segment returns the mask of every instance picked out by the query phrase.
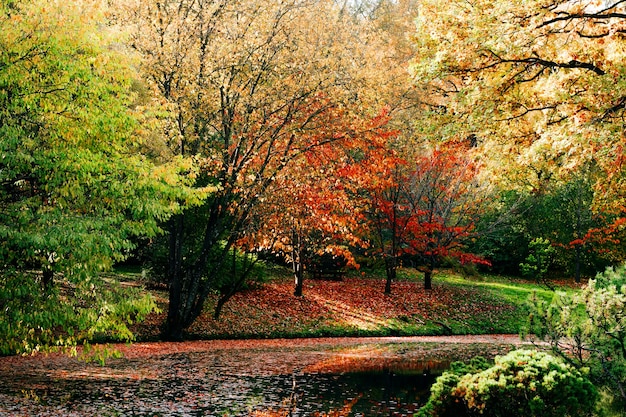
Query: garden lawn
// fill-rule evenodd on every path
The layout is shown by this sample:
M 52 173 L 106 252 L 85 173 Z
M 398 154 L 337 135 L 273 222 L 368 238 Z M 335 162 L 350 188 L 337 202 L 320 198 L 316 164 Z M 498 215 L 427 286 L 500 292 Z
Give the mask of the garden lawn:
M 213 319 L 213 308 L 217 297 L 210 298 L 203 315 L 190 327 L 187 337 L 193 339 L 279 338 L 336 336 L 366 336 L 518 333 L 526 317 L 524 303 L 535 289 L 541 297 L 551 298 L 551 292 L 537 285 L 495 277 L 467 278 L 448 272 L 442 272 L 435 276 L 433 290 L 425 291 L 418 273 L 403 269 L 399 275 L 402 279 L 393 283 L 391 295 L 384 295 L 384 280 L 371 277 L 350 277 L 340 281 L 305 280 L 304 297 L 295 297 L 293 280 L 285 274 L 237 294 L 226 304 L 219 319 Z M 167 293 L 155 291 L 163 312 L 153 314 L 134 329 L 139 340 L 158 340 L 160 325 L 165 318 Z

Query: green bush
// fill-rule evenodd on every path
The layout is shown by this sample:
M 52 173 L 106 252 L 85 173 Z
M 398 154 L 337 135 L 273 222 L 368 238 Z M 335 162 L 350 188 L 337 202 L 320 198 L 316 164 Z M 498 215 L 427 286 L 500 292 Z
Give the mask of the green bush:
M 529 320 L 525 331 L 538 336 L 551 344 L 553 352 L 577 367 L 590 369 L 590 379 L 598 386 L 609 390 L 614 397 L 615 407 L 624 409 L 626 404 L 626 265 L 609 269 L 592 280 L 579 292 L 557 292 L 549 303 L 536 296 L 531 297 Z
M 526 262 L 520 264 L 520 269 L 523 276 L 535 279 L 539 282 L 544 279 L 553 260 L 555 250 L 550 241 L 540 237 L 532 240 L 529 245 L 529 250 L 530 252 L 526 259 Z
M 419 416 L 439 416 L 443 417 L 462 416 L 513 416 L 570 417 L 591 415 L 597 398 L 597 390 L 585 375 L 572 366 L 546 353 L 533 350 L 518 350 L 497 358 L 494 365 L 488 369 L 467 373 L 459 378 L 457 370 L 444 373 L 437 381 L 433 388 L 429 402 L 420 412 Z
M 466 415 L 466 408 L 458 398 L 453 395 L 453 391 L 463 376 L 480 372 L 489 368 L 490 364 L 482 357 L 477 357 L 472 359 L 468 365 L 462 362 L 455 362 L 451 364 L 450 369 L 442 374 L 431 387 L 431 394 L 429 400 L 425 406 L 421 408 L 418 414 L 419 417 L 436 416 L 461 416 Z
M 151 311 L 158 311 L 154 297 L 135 288 L 125 288 L 116 282 L 100 282 L 96 276 L 78 284 L 63 281 L 57 286 L 44 290 L 36 275 L 15 271 L 3 271 L 0 275 L 0 356 L 51 350 L 58 348 L 73 347 L 82 343 L 109 341 L 131 342 L 135 338 L 129 326 L 144 319 Z

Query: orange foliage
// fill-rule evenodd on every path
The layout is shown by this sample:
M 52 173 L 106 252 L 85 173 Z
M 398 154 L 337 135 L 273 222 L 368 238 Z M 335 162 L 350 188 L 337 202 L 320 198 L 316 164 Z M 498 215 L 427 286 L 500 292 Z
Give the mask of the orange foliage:
M 349 248 L 368 245 L 360 231 L 365 220 L 364 205 L 358 195 L 357 190 L 370 182 L 375 174 L 385 169 L 390 153 L 387 149 L 387 142 L 397 133 L 386 128 L 390 115 L 384 110 L 371 119 L 351 119 L 345 115 L 343 110 L 329 106 L 324 108 L 326 116 L 318 115 L 323 120 L 316 124 L 315 130 L 307 131 L 307 139 L 300 144 L 301 155 L 293 159 L 287 167 L 274 177 L 271 188 L 255 213 L 257 221 L 253 231 L 248 231 L 239 241 L 239 245 L 254 249 L 260 248 L 284 255 L 290 261 L 305 262 L 304 257 L 313 254 L 330 253 L 347 261 L 349 266 L 358 267 Z
M 375 251 L 386 257 L 399 257 L 405 254 L 418 255 L 433 260 L 448 257 L 456 258 L 462 263 L 477 263 L 490 264 L 487 260 L 463 251 L 463 242 L 474 232 L 474 221 L 481 208 L 481 200 L 476 180 L 480 166 L 472 160 L 470 151 L 466 143 L 458 142 L 450 142 L 428 153 L 423 154 L 410 161 L 399 160 L 385 172 L 385 176 L 370 186 L 371 203 L 373 212 L 373 227 L 379 237 Z

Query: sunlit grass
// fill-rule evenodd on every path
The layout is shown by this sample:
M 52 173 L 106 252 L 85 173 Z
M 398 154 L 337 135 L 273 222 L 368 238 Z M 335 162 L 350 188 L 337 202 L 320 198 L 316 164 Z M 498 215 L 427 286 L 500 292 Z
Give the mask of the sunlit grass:
M 515 307 L 509 314 L 497 315 L 482 314 L 478 311 L 470 317 L 462 319 L 455 317 L 448 320 L 444 319 L 440 321 L 455 333 L 473 333 L 473 334 L 494 332 L 511 333 L 517 333 L 526 323 L 528 301 L 533 294 L 548 301 L 553 298 L 555 290 L 569 292 L 578 290 L 571 286 L 554 284 L 554 290 L 542 284 L 521 279 L 488 274 L 467 276 L 451 270 L 437 270 L 433 275 L 433 288 L 456 288 L 472 292 L 473 298 L 471 302 Z M 423 274 L 412 268 L 399 268 L 398 273 L 398 280 L 419 283 L 423 282 Z
M 458 274 L 444 272 L 439 275 L 437 279 L 443 284 L 485 289 L 504 298 L 508 301 L 518 304 L 524 304 L 532 294 L 536 294 L 537 296 L 548 300 L 552 299 L 555 291 L 546 286 L 531 282 L 518 280 L 510 278 L 494 275 L 482 275 L 478 277 L 464 277 Z M 571 292 L 577 290 L 574 288 L 556 285 L 555 289 L 559 291 Z

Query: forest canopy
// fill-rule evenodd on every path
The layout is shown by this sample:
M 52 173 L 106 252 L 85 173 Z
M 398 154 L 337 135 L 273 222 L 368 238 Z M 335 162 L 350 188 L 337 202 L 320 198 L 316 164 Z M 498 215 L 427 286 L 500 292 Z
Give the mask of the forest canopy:
M 386 294 L 392 292 L 398 267 L 410 265 L 422 272 L 426 289 L 436 285 L 436 269 L 450 267 L 523 275 L 548 284 L 552 275 L 580 280 L 624 261 L 624 205 L 625 1 L 436 1 L 226 0 L 120 1 L 80 0 L 63 4 L 40 1 L 2 0 L 0 10 L 0 332 L 9 342 L 2 353 L 33 350 L 41 346 L 72 344 L 93 338 L 133 340 L 127 325 L 155 309 L 154 299 L 120 289 L 108 273 L 113 266 L 130 259 L 169 291 L 162 338 L 178 341 L 206 308 L 208 295 L 220 294 L 216 312 L 256 276 L 262 259 L 290 266 L 296 281 L 295 296 L 305 296 L 303 280 L 322 269 L 379 268 Z M 41 305 L 34 312 L 24 305 Z

